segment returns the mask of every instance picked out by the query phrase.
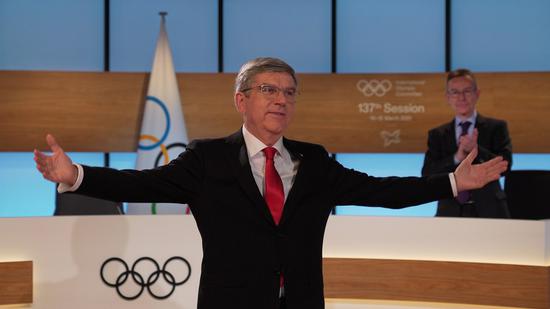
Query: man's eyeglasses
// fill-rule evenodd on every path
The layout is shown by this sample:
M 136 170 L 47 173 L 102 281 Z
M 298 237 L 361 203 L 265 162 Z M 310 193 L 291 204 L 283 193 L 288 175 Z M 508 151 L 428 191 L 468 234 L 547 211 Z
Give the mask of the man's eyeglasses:
M 298 94 L 296 88 L 285 88 L 283 89 L 273 85 L 266 84 L 262 84 L 257 86 L 252 87 L 241 90 L 241 92 L 244 92 L 255 89 L 259 91 L 263 96 L 270 99 L 274 99 L 278 97 L 279 93 L 283 93 L 286 99 L 290 101 L 295 101 Z
M 454 98 L 458 98 L 462 96 L 463 94 L 466 98 L 470 98 L 476 93 L 476 89 L 474 88 L 467 88 L 463 90 L 462 91 L 454 89 L 448 90 L 447 93 L 450 97 Z

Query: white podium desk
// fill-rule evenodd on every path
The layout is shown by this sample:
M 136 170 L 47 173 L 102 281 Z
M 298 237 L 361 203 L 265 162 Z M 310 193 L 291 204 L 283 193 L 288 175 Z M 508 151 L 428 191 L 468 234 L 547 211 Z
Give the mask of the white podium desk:
M 325 295 L 327 299 L 327 309 L 370 308 L 549 308 L 549 238 L 549 221 L 537 221 L 442 218 L 368 217 L 332 216 L 327 226 L 324 250 Z M 198 283 L 202 253 L 200 237 L 192 216 L 106 216 L 7 218 L 0 219 L 0 262 L 33 261 L 33 302 L 22 306 L 36 309 L 91 308 L 168 308 L 191 309 L 196 307 Z M 155 279 L 155 271 L 160 270 L 169 259 L 165 271 L 171 274 Z M 133 266 L 135 276 L 124 275 L 124 262 L 130 274 Z M 176 286 L 169 281 L 182 281 L 188 277 L 186 282 Z M 189 262 L 190 270 L 181 258 L 171 259 L 179 256 Z M 154 297 L 164 297 L 173 292 L 163 300 Z M 107 262 L 112 256 L 117 259 Z

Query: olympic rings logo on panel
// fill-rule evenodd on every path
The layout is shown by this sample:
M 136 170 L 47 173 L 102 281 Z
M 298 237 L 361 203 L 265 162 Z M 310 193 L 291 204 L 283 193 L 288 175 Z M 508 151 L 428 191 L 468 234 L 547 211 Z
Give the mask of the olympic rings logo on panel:
M 188 281 L 191 275 L 191 264 L 184 258 L 179 256 L 175 256 L 168 259 L 161 268 L 158 262 L 152 258 L 148 257 L 141 257 L 134 262 L 131 267 L 122 259 L 117 257 L 112 257 L 104 261 L 100 269 L 100 275 L 103 282 L 107 285 L 116 289 L 119 296 L 126 300 L 133 300 L 138 298 L 143 292 L 146 289 L 153 298 L 160 300 L 166 299 L 172 295 L 176 287 L 182 285 Z M 115 264 L 119 264 L 123 266 L 123 270 L 113 277 L 117 278 L 109 278 L 106 267 L 111 267 Z M 152 265 L 153 271 L 144 271 L 144 269 L 137 269 L 147 264 Z M 177 269 L 169 270 L 169 268 L 174 268 L 178 262 L 183 263 L 184 270 Z M 133 286 L 138 287 L 133 291 L 129 292 L 123 288 Z M 164 286 L 169 287 L 169 291 L 162 293 L 158 291 Z
M 387 92 L 391 90 L 392 84 L 388 79 L 381 80 L 373 79 L 371 80 L 359 80 L 356 85 L 358 90 L 364 94 L 365 96 L 369 97 L 374 95 L 379 97 L 384 96 Z

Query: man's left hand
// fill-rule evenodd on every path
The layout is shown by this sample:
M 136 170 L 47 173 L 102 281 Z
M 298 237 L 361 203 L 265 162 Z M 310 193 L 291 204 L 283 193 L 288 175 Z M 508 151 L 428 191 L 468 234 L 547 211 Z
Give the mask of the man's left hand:
M 486 162 L 479 164 L 472 164 L 473 160 L 477 157 L 478 150 L 476 146 L 461 163 L 456 169 L 454 173 L 458 192 L 480 188 L 492 181 L 499 180 L 501 173 L 506 171 L 508 164 L 502 157 L 496 157 Z

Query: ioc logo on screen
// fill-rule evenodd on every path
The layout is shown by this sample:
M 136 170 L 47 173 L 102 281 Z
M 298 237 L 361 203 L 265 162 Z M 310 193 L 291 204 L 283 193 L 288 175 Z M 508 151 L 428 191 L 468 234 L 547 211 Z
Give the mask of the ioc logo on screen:
M 358 90 L 368 97 L 374 96 L 381 97 L 391 90 L 393 84 L 387 79 L 382 80 L 373 79 L 369 80 L 359 80 L 356 85 Z

